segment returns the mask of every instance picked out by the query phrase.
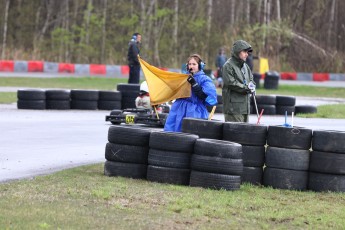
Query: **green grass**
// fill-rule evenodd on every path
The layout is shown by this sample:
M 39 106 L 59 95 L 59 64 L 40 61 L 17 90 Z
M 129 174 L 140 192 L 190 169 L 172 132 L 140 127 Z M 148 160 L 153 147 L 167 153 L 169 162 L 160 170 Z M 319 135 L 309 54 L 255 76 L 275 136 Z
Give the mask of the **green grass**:
M 17 101 L 17 93 L 15 92 L 0 92 L 0 104 L 8 104 L 13 103 Z
M 342 229 L 345 225 L 345 193 L 321 193 L 284 190 L 253 186 L 248 184 L 242 185 L 240 190 L 235 191 L 215 190 L 155 183 L 144 180 L 139 180 L 117 177 L 108 177 L 103 175 L 103 163 L 66 170 L 50 175 L 37 177 L 33 179 L 0 184 L 0 229 L 7 229 L 273 229 Z
M 326 118 L 341 119 L 345 119 L 345 104 L 334 104 L 330 105 L 322 105 L 317 107 L 317 113 L 305 114 L 297 114 L 298 117 L 311 118 Z

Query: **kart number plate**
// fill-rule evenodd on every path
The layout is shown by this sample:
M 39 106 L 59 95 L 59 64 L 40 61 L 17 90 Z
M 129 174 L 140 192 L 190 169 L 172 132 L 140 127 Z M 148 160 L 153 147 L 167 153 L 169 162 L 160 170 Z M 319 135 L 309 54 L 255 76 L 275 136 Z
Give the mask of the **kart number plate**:
M 134 120 L 135 116 L 133 115 L 126 115 L 126 116 L 125 120 L 126 124 L 134 124 Z

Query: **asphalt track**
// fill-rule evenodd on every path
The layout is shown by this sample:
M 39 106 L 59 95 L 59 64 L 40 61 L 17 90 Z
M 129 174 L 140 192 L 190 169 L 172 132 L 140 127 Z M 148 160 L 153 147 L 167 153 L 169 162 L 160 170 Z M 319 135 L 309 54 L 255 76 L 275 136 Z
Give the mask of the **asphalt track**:
M 20 110 L 16 108 L 16 103 L 0 105 L 0 182 L 4 182 L 17 179 L 30 178 L 40 175 L 53 173 L 53 172 L 82 165 L 105 162 L 105 147 L 107 140 L 107 134 L 111 123 L 105 122 L 105 116 L 110 113 L 107 111 L 98 111 L 68 110 L 64 111 L 50 110 Z M 314 119 L 294 118 L 294 126 L 314 129 L 337 130 L 345 131 L 345 119 Z M 260 123 L 266 125 L 281 125 L 286 122 L 283 116 L 267 116 L 263 116 Z M 297 98 L 297 104 L 318 104 L 343 103 L 345 102 L 321 100 L 306 98 Z M 250 123 L 256 123 L 257 119 L 256 115 L 250 115 Z M 213 119 L 224 120 L 222 114 L 215 114 Z M 287 120 L 291 125 L 291 116 Z

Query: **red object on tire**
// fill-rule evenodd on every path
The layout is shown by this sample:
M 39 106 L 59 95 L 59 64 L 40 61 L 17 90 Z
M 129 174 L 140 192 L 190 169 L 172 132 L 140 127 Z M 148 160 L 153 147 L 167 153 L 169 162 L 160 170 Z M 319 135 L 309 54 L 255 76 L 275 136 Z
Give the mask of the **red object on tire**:
M 329 79 L 329 73 L 313 73 L 313 81 L 328 81 Z
M 58 72 L 61 73 L 74 73 L 75 71 L 75 65 L 70 63 L 59 63 Z
M 90 65 L 90 74 L 99 74 L 101 75 L 106 74 L 106 67 L 105 65 L 91 64 Z
M 14 70 L 14 61 L 5 60 L 1 60 L 3 61 L 0 61 L 0 71 L 9 72 L 13 72 Z
M 42 61 L 28 61 L 28 72 L 43 72 L 44 62 Z

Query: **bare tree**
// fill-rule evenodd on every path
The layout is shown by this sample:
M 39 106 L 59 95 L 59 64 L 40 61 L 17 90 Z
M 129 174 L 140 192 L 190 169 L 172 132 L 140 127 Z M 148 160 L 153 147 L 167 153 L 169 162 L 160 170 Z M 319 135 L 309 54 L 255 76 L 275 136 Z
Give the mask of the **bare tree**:
M 178 31 L 179 25 L 178 27 L 179 11 L 179 0 L 175 0 L 174 5 L 174 9 L 173 30 L 173 37 L 172 35 L 173 41 L 174 52 L 173 61 L 174 65 L 177 66 L 178 64 L 177 58 L 178 56 Z
M 101 63 L 104 63 L 105 61 L 105 52 L 106 36 L 106 25 L 107 9 L 107 0 L 104 0 L 103 9 L 103 15 L 102 32 L 102 37 L 101 54 Z
M 6 42 L 7 34 L 8 15 L 9 6 L 10 2 L 10 0 L 6 0 L 5 10 L 4 23 L 3 36 L 2 51 L 1 58 L 4 59 L 5 59 Z
M 331 41 L 332 39 L 332 35 L 334 24 L 335 18 L 335 14 L 336 0 L 332 0 L 332 4 L 330 10 L 330 16 L 328 24 L 327 38 L 327 42 L 326 46 L 331 47 L 332 47 L 332 43 L 333 45 L 335 44 Z

